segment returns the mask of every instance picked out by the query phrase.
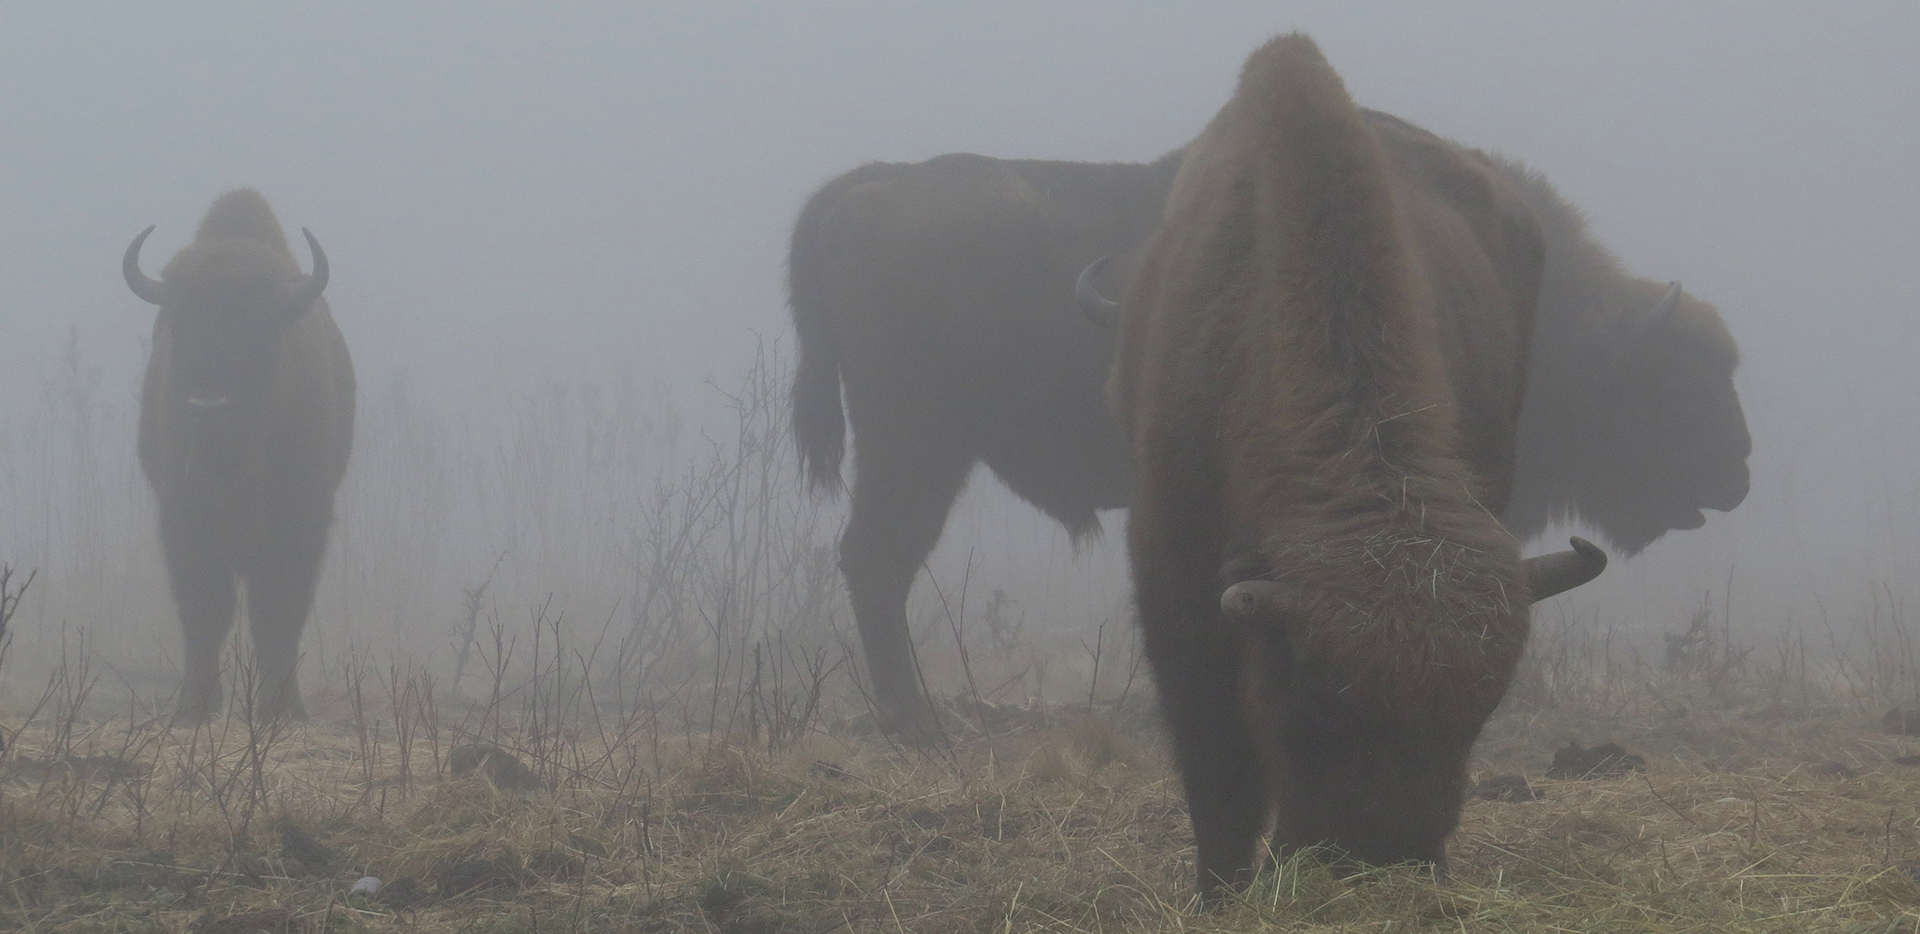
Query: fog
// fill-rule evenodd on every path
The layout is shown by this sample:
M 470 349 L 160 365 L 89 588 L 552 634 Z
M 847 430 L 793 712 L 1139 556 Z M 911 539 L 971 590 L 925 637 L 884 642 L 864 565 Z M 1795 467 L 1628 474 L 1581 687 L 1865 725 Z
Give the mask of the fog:
M 1920 273 L 1920 8 L 1912 4 L 1388 3 L 543 4 L 137 4 L 0 5 L 0 561 L 42 574 L 15 624 L 14 695 L 78 632 L 122 670 L 172 677 L 178 634 L 158 563 L 150 497 L 133 461 L 133 411 L 153 316 L 115 269 L 129 238 L 150 223 L 149 272 L 187 241 L 214 195 L 242 184 L 262 189 L 288 229 L 312 228 L 333 261 L 327 296 L 356 360 L 362 419 L 307 651 L 354 641 L 441 656 L 468 589 L 501 564 L 493 599 L 512 618 L 545 599 L 580 619 L 616 616 L 635 591 L 632 545 L 657 482 L 735 431 L 724 397 L 763 349 L 776 362 L 791 350 L 784 282 L 786 241 L 803 200 L 827 179 L 866 161 L 917 161 L 947 152 L 1097 161 L 1146 161 L 1187 142 L 1225 100 L 1246 54 L 1273 33 L 1299 27 L 1316 37 L 1358 101 L 1543 170 L 1637 275 L 1676 280 L 1720 308 L 1744 351 L 1738 384 L 1755 440 L 1752 493 L 1740 509 L 1663 540 L 1547 610 L 1588 626 L 1673 631 L 1709 593 L 1752 638 L 1828 621 L 1845 625 L 1911 597 L 1920 560 L 1920 397 L 1913 374 Z M 1125 615 L 1120 523 L 1076 553 L 1059 530 L 977 474 L 931 567 L 949 585 L 1005 589 L 1032 625 L 1070 629 Z M 824 502 L 818 532 L 830 541 L 844 503 Z

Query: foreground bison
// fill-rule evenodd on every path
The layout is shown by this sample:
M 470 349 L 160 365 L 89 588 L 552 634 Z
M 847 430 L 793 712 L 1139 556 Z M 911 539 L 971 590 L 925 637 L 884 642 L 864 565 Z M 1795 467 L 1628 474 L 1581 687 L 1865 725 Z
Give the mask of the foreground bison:
M 848 420 L 856 457 L 852 512 L 842 543 L 842 562 L 881 712 L 911 733 L 931 722 L 913 674 L 906 622 L 907 593 L 972 465 L 983 461 L 1015 492 L 1080 536 L 1097 528 L 1096 510 L 1125 506 L 1130 477 L 1118 429 L 1106 416 L 1101 389 L 1112 354 L 1112 335 L 1075 310 L 1074 279 L 1092 259 L 1111 254 L 1124 258 L 1104 278 L 1117 283 L 1157 224 L 1181 153 L 1147 164 L 1082 164 L 949 155 L 918 164 L 871 164 L 828 183 L 806 204 L 793 233 L 789 287 L 800 352 L 792 415 L 803 462 L 816 484 L 837 487 Z M 1516 487 L 1502 518 L 1524 540 L 1560 517 L 1582 520 L 1630 555 L 1670 529 L 1697 527 L 1701 508 L 1732 509 L 1745 497 L 1750 440 L 1731 378 L 1738 354 L 1714 308 L 1685 294 L 1663 303 L 1668 285 L 1628 275 L 1545 180 L 1513 162 L 1494 161 L 1542 223 L 1547 259 L 1529 385 L 1517 442 Z M 1388 114 L 1362 111 L 1391 151 L 1426 136 Z
M 1591 579 L 1606 563 L 1600 551 L 1576 539 L 1576 551 L 1523 562 L 1497 515 L 1506 497 L 1544 248 L 1534 216 L 1488 160 L 1403 124 L 1365 121 L 1311 40 L 1295 33 L 1272 41 L 1249 59 L 1236 94 L 1188 150 L 1157 232 L 1132 279 L 1111 392 L 1138 479 L 1130 502 L 1129 547 L 1147 656 L 1154 669 L 1195 827 L 1199 886 L 1206 897 L 1250 875 L 1258 839 L 1271 827 L 1277 852 L 1322 845 L 1364 862 L 1444 861 L 1444 843 L 1459 819 L 1470 747 L 1502 696 L 1527 639 L 1529 603 Z
M 236 614 L 236 579 L 245 580 L 256 690 L 255 716 L 303 715 L 296 672 L 299 643 L 312 601 L 333 511 L 333 498 L 348 462 L 354 415 L 354 378 L 348 351 L 321 295 L 328 281 L 329 264 L 317 241 L 303 229 L 312 254 L 312 274 L 302 276 L 274 213 L 259 192 L 243 189 L 224 194 L 212 205 L 193 242 L 174 256 L 157 282 L 140 271 L 139 254 L 152 226 L 135 238 L 122 259 L 125 279 L 135 295 L 160 307 L 143 392 L 138 448 L 141 465 L 156 494 L 164 557 L 183 630 L 185 672 L 177 716 L 182 722 L 201 723 L 221 708 L 219 655 Z

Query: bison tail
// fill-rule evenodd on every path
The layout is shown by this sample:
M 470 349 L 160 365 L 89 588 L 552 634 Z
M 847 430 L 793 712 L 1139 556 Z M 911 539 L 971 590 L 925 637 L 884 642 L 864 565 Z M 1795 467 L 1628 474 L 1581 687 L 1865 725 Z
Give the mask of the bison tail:
M 798 329 L 800 349 L 792 393 L 792 424 L 802 469 L 812 487 L 831 491 L 838 490 L 842 483 L 840 470 L 844 452 L 845 422 L 841 399 L 840 374 L 830 332 L 807 336 L 808 327 L 802 326 Z M 795 304 L 796 324 L 805 313 Z
M 817 218 L 836 198 L 840 184 L 837 180 L 815 195 L 801 212 L 791 243 L 789 261 L 789 302 L 797 337 L 798 358 L 792 392 L 792 426 L 803 473 L 814 489 L 836 491 L 842 486 L 841 465 L 844 454 L 846 425 L 842 402 L 838 348 L 831 320 L 831 310 L 819 269 Z

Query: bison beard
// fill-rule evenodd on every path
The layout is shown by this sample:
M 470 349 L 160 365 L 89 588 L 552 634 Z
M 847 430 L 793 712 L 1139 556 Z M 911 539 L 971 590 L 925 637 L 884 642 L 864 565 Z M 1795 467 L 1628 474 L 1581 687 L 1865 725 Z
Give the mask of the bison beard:
M 176 719 L 202 723 L 222 707 L 218 657 L 238 610 L 236 579 L 245 581 L 254 662 L 252 712 L 258 717 L 304 716 L 296 675 L 299 645 L 322 562 L 335 494 L 349 457 L 354 409 L 354 381 L 350 358 L 322 294 L 329 274 L 326 255 L 308 232 L 314 272 L 302 277 L 277 220 L 259 193 L 242 188 L 217 199 L 193 241 L 173 258 L 157 282 L 140 271 L 139 252 L 152 227 L 135 239 L 123 258 L 123 276 L 137 296 L 160 307 L 142 397 L 138 447 L 142 469 L 156 494 L 164 558 L 183 633 L 185 670 Z
M 1543 252 L 1537 223 L 1484 156 L 1423 135 L 1396 139 L 1390 163 L 1375 132 L 1418 132 L 1370 128 L 1310 39 L 1290 34 L 1253 54 L 1234 97 L 1187 152 L 1157 233 L 1132 280 L 1113 382 L 1114 407 L 1131 443 L 1136 479 L 1128 534 L 1140 615 L 1194 822 L 1200 890 L 1207 897 L 1250 876 L 1256 842 L 1270 826 L 1279 852 L 1323 844 L 1365 862 L 1441 861 L 1463 800 L 1467 753 L 1501 696 L 1526 643 L 1528 602 L 1591 579 L 1606 561 L 1593 546 L 1525 563 L 1496 517 L 1506 495 Z

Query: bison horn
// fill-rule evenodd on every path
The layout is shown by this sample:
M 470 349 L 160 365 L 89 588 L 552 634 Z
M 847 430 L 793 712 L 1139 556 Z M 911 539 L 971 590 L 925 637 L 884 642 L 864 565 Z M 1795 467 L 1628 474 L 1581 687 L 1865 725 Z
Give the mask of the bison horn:
M 134 239 L 123 255 L 123 275 L 127 284 L 132 292 L 145 301 L 159 306 L 165 303 L 165 288 L 162 282 L 150 278 L 141 270 L 139 257 L 144 241 L 156 228 L 151 224 Z
M 1238 582 L 1226 588 L 1220 599 L 1221 609 L 1230 620 L 1243 623 L 1254 623 L 1283 617 L 1298 602 L 1299 594 L 1295 588 L 1279 582 L 1258 579 Z
M 1076 282 L 1074 293 L 1076 301 L 1090 322 L 1102 327 L 1111 329 L 1117 326 L 1120 304 L 1100 294 L 1094 284 L 1094 277 L 1110 261 L 1111 256 L 1103 256 L 1085 267 Z
M 1636 320 L 1629 330 L 1629 338 L 1637 338 L 1655 328 L 1672 315 L 1677 308 L 1682 291 L 1681 282 L 1675 281 L 1670 283 L 1666 292 L 1653 306 Z
M 1571 537 L 1572 550 L 1529 558 L 1524 561 L 1532 600 L 1537 602 L 1587 583 L 1599 575 L 1607 565 L 1609 559 L 1602 550 L 1583 538 Z
M 326 255 L 314 235 L 307 228 L 302 228 L 302 232 L 308 242 L 312 256 L 312 268 L 310 274 L 281 286 L 280 295 L 295 312 L 305 310 L 314 300 L 318 299 L 328 283 L 330 268 Z

